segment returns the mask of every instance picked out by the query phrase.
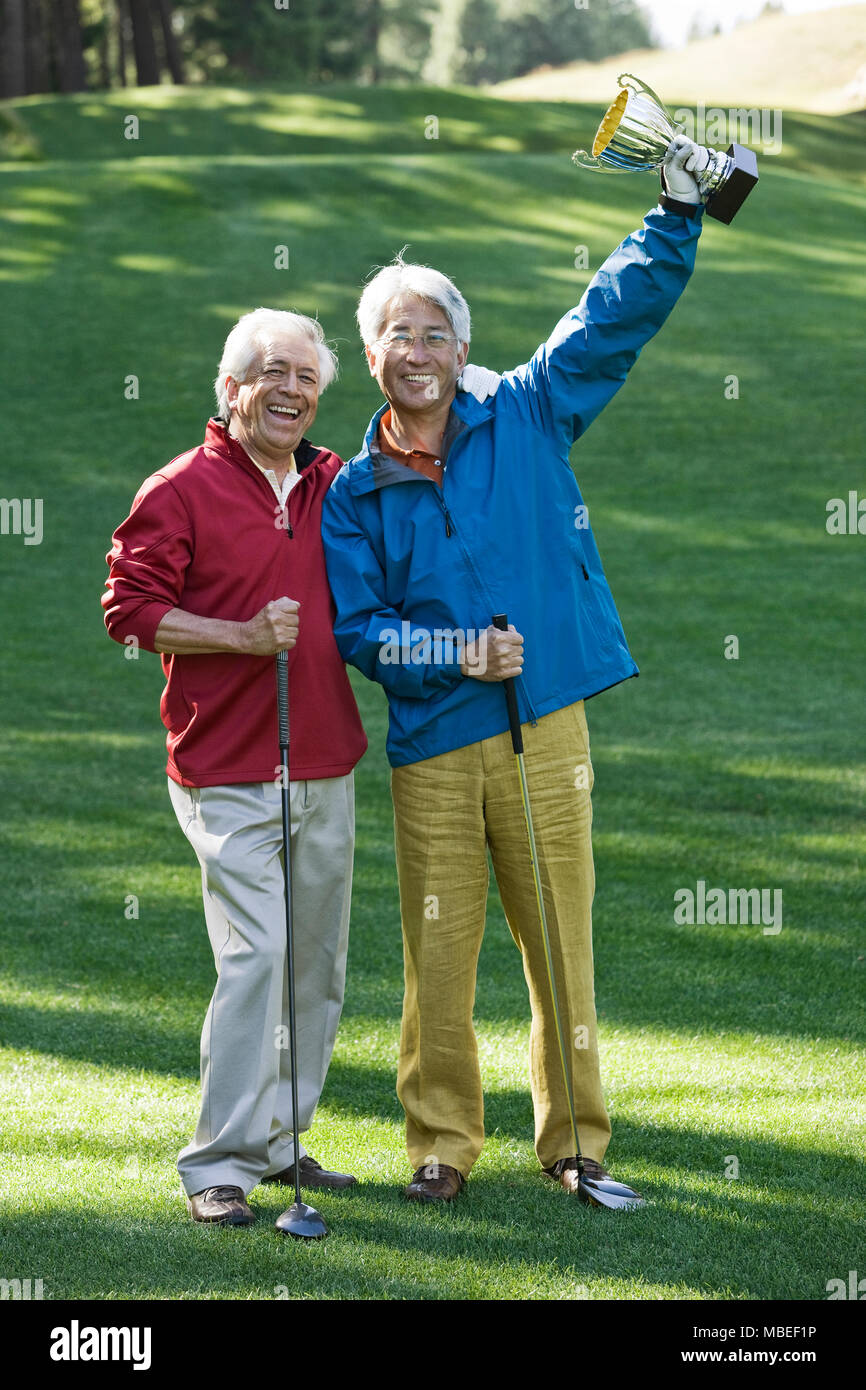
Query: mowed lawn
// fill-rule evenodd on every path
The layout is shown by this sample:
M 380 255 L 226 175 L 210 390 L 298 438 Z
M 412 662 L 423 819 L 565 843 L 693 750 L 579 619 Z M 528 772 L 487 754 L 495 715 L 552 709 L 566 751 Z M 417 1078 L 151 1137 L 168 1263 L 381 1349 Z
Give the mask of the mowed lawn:
M 761 183 L 731 228 L 706 221 L 695 276 L 671 319 L 573 455 L 604 562 L 641 675 L 588 705 L 595 771 L 596 979 L 604 1079 L 614 1124 L 609 1166 L 652 1200 L 625 1216 L 589 1211 L 538 1177 L 527 1076 L 528 1005 L 519 957 L 492 894 L 475 1010 L 487 1098 L 488 1142 L 465 1193 L 450 1210 L 418 1208 L 400 1197 L 409 1173 L 394 1087 L 403 965 L 381 691 L 354 680 L 371 747 L 357 771 L 358 845 L 346 1008 L 310 1148 L 324 1162 L 359 1174 L 352 1193 L 315 1196 L 333 1235 L 313 1248 L 279 1238 L 271 1225 L 289 1198 L 257 1189 L 253 1230 L 206 1229 L 188 1220 L 173 1164 L 197 1117 L 199 1031 L 213 981 L 195 862 L 166 798 L 158 658 L 131 660 L 105 636 L 99 604 L 111 534 L 145 475 L 201 440 L 221 345 L 236 316 L 262 303 L 318 314 L 341 355 L 341 378 L 323 397 L 313 437 L 349 458 L 378 402 L 352 322 L 362 277 L 402 248 L 454 275 L 474 310 L 473 359 L 502 370 L 528 358 L 604 258 L 656 200 L 652 177 L 604 178 L 575 170 L 568 155 L 593 134 L 598 108 L 511 104 L 465 93 L 219 92 L 211 89 L 20 102 L 45 161 L 0 167 L 0 362 L 4 387 L 2 497 L 44 499 L 42 544 L 3 534 L 2 761 L 2 1277 L 43 1279 L 47 1299 L 825 1299 L 828 1280 L 866 1273 L 862 1196 L 865 535 L 828 535 L 827 500 L 866 490 L 862 448 L 863 183 L 849 175 L 860 119 L 788 118 L 782 155 L 761 160 Z M 677 924 L 674 893 L 697 886 L 782 891 L 783 926 Z M 124 139 L 124 116 L 140 115 L 139 141 Z M 429 115 L 439 116 L 439 140 L 424 138 Z

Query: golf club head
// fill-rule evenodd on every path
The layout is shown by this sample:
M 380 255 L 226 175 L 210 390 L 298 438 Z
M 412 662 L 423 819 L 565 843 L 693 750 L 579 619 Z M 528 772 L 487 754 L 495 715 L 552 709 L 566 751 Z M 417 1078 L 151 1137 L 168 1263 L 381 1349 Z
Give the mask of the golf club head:
M 646 1200 L 628 1186 L 618 1182 L 611 1178 L 595 1179 L 582 1175 L 578 1184 L 578 1195 L 580 1200 L 591 1206 L 626 1210 L 646 1205 Z
M 314 1208 L 302 1202 L 295 1202 L 292 1206 L 281 1214 L 275 1224 L 277 1230 L 284 1234 L 299 1239 L 316 1240 L 325 1237 L 328 1233 L 328 1228 L 321 1214 Z

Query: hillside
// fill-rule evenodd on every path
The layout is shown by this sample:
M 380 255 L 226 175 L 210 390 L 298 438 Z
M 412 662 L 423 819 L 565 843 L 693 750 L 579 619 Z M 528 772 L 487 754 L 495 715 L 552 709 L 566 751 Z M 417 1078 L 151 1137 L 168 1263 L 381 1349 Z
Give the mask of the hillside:
M 678 50 L 634 50 L 597 63 L 576 63 L 537 72 L 499 84 L 491 89 L 498 96 L 526 100 L 611 101 L 619 72 L 634 71 L 670 102 L 729 106 L 754 105 L 832 114 L 862 110 L 866 105 L 866 3 L 799 15 L 780 14 L 765 16 L 730 33 L 694 42 Z

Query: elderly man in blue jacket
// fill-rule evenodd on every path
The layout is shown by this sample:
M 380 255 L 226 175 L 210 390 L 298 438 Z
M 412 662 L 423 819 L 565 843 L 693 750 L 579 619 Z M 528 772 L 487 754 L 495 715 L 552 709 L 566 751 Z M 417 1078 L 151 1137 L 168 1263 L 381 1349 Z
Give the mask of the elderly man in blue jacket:
M 667 154 L 659 203 L 601 266 L 577 307 L 567 312 L 529 362 L 506 373 L 492 397 L 481 403 L 458 387 L 470 340 L 469 307 L 453 283 L 438 271 L 397 260 L 367 284 L 357 312 L 367 358 L 387 402 L 372 419 L 362 449 L 337 475 L 323 505 L 323 534 L 339 652 L 387 691 L 396 851 L 404 943 L 405 989 L 398 1081 L 413 1177 L 405 1196 L 422 1201 L 450 1201 L 461 1189 L 483 1145 L 483 1096 L 472 1016 L 488 884 L 488 848 L 511 932 L 522 954 L 532 1009 L 530 1064 L 537 1155 L 544 1174 L 576 1192 L 578 1173 L 564 1072 L 569 1078 L 587 1175 L 599 1180 L 611 1130 L 601 1086 L 593 981 L 591 910 L 594 888 L 590 796 L 593 782 L 584 701 L 636 673 L 568 458 L 570 449 L 623 383 L 642 347 L 663 324 L 692 272 L 703 209 L 694 173 L 706 159 L 704 150 L 679 136 Z M 501 681 L 515 677 L 539 862 L 567 1055 L 564 1067 L 558 1049 L 525 826 Z M 491 626 L 492 616 L 504 612 L 513 620 L 505 633 Z

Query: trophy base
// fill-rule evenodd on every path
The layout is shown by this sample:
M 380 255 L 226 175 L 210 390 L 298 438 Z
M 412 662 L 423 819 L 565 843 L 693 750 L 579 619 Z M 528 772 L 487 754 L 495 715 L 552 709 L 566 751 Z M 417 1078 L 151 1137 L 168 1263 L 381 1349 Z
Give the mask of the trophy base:
M 709 197 L 706 204 L 706 214 L 725 224 L 730 224 L 742 204 L 758 180 L 757 157 L 753 151 L 733 142 L 726 151 L 729 162 L 729 170 L 724 181 Z

